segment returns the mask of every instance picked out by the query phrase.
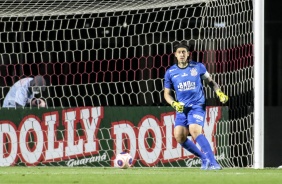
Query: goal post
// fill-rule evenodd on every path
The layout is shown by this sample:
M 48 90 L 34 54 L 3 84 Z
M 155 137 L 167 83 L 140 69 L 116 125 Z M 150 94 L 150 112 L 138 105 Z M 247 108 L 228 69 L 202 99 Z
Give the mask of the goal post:
M 38 117 L 53 118 L 46 115 L 59 108 L 64 109 L 62 115 L 71 114 L 68 109 L 79 108 L 75 112 L 80 112 L 80 108 L 99 107 L 115 107 L 112 114 L 116 115 L 117 107 L 143 107 L 144 113 L 149 116 L 147 108 L 155 107 L 157 112 L 166 111 L 156 115 L 160 120 L 154 121 L 154 125 L 165 126 L 165 121 L 161 119 L 163 113 L 173 112 L 163 98 L 163 84 L 164 72 L 174 63 L 173 46 L 174 41 L 188 41 L 192 48 L 192 59 L 205 65 L 213 78 L 221 87 L 230 99 L 226 106 L 222 106 L 211 89 L 204 84 L 207 100 L 207 104 L 212 110 L 207 112 L 207 121 L 217 122 L 216 130 L 210 132 L 210 141 L 214 144 L 214 150 L 224 154 L 223 167 L 253 167 L 257 132 L 254 132 L 254 74 L 254 67 L 253 38 L 254 34 L 253 7 L 253 0 L 240 0 L 236 1 L 222 0 L 185 0 L 173 2 L 166 0 L 149 0 L 109 1 L 105 0 L 95 1 L 86 0 L 34 1 L 6 1 L 0 5 L 0 105 L 11 85 L 21 78 L 34 76 L 39 74 L 45 77 L 48 83 L 47 90 L 40 96 L 46 100 L 48 107 Z M 180 166 L 188 157 L 180 157 L 176 159 L 170 159 L 156 163 L 152 161 L 148 166 Z M 100 131 L 98 145 L 112 140 L 111 127 Z M 148 145 L 157 146 L 151 136 L 157 135 L 149 132 L 142 137 Z M 63 122 L 59 122 L 61 129 L 57 133 L 62 141 L 67 134 L 62 134 L 64 128 L 70 128 Z M 7 150 L 11 146 L 8 134 L 2 132 L 3 142 L 7 143 Z M 13 128 L 6 119 L 0 119 L 3 128 Z M 151 160 L 144 160 L 140 154 L 138 158 L 142 166 L 146 165 Z M 107 157 L 112 157 L 113 151 L 111 146 L 105 150 Z M 225 113 L 224 119 L 211 119 L 217 114 Z M 79 134 L 75 137 L 79 140 L 87 139 L 86 134 Z M 55 126 L 56 122 L 51 121 L 42 127 Z M 161 127 L 162 140 L 171 135 L 164 134 Z M 137 126 L 136 122 L 126 124 L 126 126 Z M 84 132 L 86 124 L 81 123 L 80 127 Z M 65 158 L 73 158 L 72 157 L 60 157 L 59 164 Z M 143 151 L 147 154 L 146 150 L 138 150 L 138 154 Z M 106 110 L 107 114 L 111 116 L 110 110 Z M 138 126 L 132 130 L 140 131 Z M 21 126 L 14 129 L 17 133 Z M 88 154 L 82 158 L 88 160 Z M 1 108 L 2 113 L 8 109 Z M 88 145 L 90 150 L 94 143 Z M 27 139 L 32 143 L 34 138 Z M 112 118 L 113 122 L 120 122 Z M 30 111 L 25 109 L 29 116 Z M 56 145 L 62 145 L 58 141 Z M 166 149 L 161 146 L 160 150 Z M 33 165 L 39 164 L 35 161 Z M 27 133 L 26 135 L 35 136 Z
M 264 33 L 264 0 L 258 2 L 254 2 L 254 44 L 255 42 L 254 51 L 254 55 L 255 55 L 254 59 L 255 63 L 254 76 L 255 93 L 254 104 L 254 123 L 255 121 L 254 128 L 254 168 L 259 169 L 264 168 L 264 89 Z

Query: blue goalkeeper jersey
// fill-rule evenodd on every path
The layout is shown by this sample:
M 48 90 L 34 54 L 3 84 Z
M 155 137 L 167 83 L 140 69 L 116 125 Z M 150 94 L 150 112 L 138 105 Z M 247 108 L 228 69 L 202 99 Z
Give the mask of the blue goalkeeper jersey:
M 190 61 L 187 67 L 185 68 L 179 68 L 176 63 L 168 69 L 165 74 L 164 83 L 164 87 L 175 91 L 177 101 L 185 103 L 185 107 L 190 107 L 194 105 L 201 105 L 205 104 L 205 96 L 203 88 L 202 79 L 203 75 L 207 72 L 206 67 L 201 63 L 193 61 Z
M 29 91 L 30 83 L 31 80 L 33 80 L 33 78 L 23 78 L 25 79 L 21 79 L 14 84 L 10 89 L 5 98 L 3 103 L 3 107 L 16 107 L 16 103 L 22 106 L 24 106 L 28 103 L 34 98 L 34 94 Z

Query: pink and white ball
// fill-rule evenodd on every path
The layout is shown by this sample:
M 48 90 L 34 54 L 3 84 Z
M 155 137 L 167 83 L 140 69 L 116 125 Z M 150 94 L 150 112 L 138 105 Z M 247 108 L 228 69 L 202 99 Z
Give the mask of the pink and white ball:
M 126 169 L 132 166 L 133 159 L 132 158 L 130 154 L 125 152 L 123 152 L 121 153 L 116 155 L 115 162 L 114 160 L 115 164 L 115 168 L 116 167 L 123 169 Z

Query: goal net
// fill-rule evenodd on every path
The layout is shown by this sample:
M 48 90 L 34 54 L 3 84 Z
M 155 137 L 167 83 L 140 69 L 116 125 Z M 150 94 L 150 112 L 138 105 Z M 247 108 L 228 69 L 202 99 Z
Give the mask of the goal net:
M 1 105 L 10 87 L 18 80 L 25 77 L 35 76 L 39 74 L 44 76 L 48 84 L 47 90 L 42 95 L 50 108 L 114 106 L 158 106 L 163 107 L 167 106 L 163 97 L 163 79 L 166 69 L 173 64 L 173 42 L 186 40 L 193 47 L 192 59 L 203 63 L 224 92 L 229 96 L 230 100 L 228 104 L 228 120 L 220 121 L 217 126 L 218 132 L 215 137 L 217 141 L 217 150 L 225 153 L 224 165 L 228 167 L 250 167 L 253 163 L 253 38 L 253 6 L 251 0 L 187 0 L 183 1 L 151 0 L 114 0 L 67 0 L 11 1 L 7 0 L 0 5 L 0 96 Z M 205 87 L 208 106 L 221 106 L 213 91 L 209 87 Z

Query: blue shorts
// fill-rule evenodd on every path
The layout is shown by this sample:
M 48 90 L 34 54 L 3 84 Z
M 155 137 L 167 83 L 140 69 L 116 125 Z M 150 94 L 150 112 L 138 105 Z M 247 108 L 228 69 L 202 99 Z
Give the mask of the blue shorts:
M 205 118 L 206 114 L 206 106 L 204 105 L 194 105 L 191 107 L 185 107 L 183 113 L 176 113 L 175 123 L 174 125 L 175 127 L 181 125 L 179 126 L 184 126 L 186 127 L 190 125 L 191 124 L 198 124 L 204 127 Z

